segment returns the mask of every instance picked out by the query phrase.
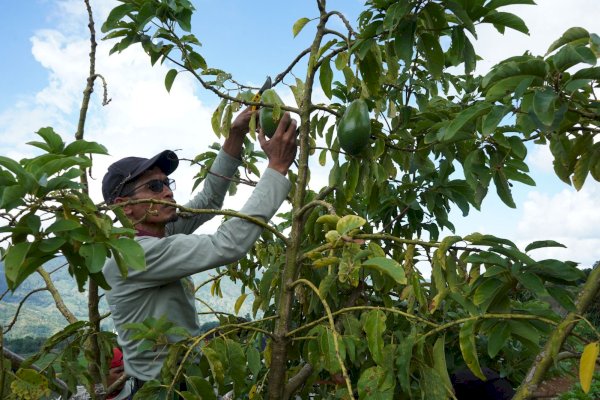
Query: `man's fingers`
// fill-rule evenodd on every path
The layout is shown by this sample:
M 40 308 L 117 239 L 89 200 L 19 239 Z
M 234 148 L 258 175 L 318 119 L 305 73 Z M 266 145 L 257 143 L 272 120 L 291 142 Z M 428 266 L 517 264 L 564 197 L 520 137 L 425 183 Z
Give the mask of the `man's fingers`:
M 291 117 L 290 113 L 286 111 L 281 118 L 278 125 L 276 130 L 273 136 L 274 137 L 278 135 L 282 135 L 285 131 L 289 125 Z
M 266 143 L 266 139 L 263 131 L 262 128 L 259 128 L 258 131 L 258 140 L 261 147 L 261 148 L 265 148 L 264 147 Z

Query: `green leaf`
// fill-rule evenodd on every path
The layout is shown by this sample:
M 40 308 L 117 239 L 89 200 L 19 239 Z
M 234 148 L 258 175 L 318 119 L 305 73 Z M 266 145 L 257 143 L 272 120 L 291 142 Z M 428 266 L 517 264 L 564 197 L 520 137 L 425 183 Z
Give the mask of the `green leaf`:
M 180 12 L 176 15 L 176 19 L 179 26 L 180 26 L 182 30 L 186 32 L 190 32 L 191 30 L 191 26 L 192 10 L 187 8 L 185 8 Z
M 528 56 L 520 61 L 504 61 L 493 68 L 483 79 L 481 84 L 487 99 L 501 97 L 511 92 L 524 82 L 530 84 L 534 83 L 537 85 L 542 83 L 546 75 L 547 65 L 543 59 Z
M 470 320 L 465 322 L 464 322 L 459 331 L 459 342 L 461 351 L 463 358 L 471 372 L 480 379 L 484 381 L 487 380 L 481 369 L 478 358 L 476 347 L 476 343 L 475 320 Z
M 196 69 L 203 69 L 203 70 L 207 68 L 207 65 L 205 59 L 199 54 L 195 52 L 190 52 L 189 55 L 190 67 L 195 70 Z
M 524 273 L 516 275 L 517 280 L 527 289 L 532 292 L 536 294 L 537 297 L 544 296 L 548 296 L 549 294 L 546 289 L 542 280 L 536 275 L 532 273 L 528 272 L 524 272 Z
M 415 40 L 416 20 L 413 16 L 413 18 L 407 18 L 403 19 L 396 30 L 396 33 L 394 39 L 394 45 L 398 58 L 404 62 L 405 66 L 409 65 L 412 60 Z
M 364 324 L 363 329 L 367 335 L 367 344 L 373 359 L 379 366 L 384 362 L 383 346 L 384 348 L 384 341 L 383 337 L 386 329 L 386 316 L 381 310 L 372 310 L 367 313 Z
M 495 10 L 495 9 L 509 5 L 519 4 L 530 5 L 534 5 L 536 4 L 534 0 L 492 0 L 484 6 L 487 8 Z
M 108 16 L 106 20 L 103 24 L 101 28 L 101 32 L 105 33 L 112 29 L 116 28 L 118 26 L 118 22 L 125 16 L 129 13 L 135 10 L 133 4 L 125 3 L 127 4 L 122 4 L 112 9 Z
M 589 33 L 586 29 L 579 27 L 574 27 L 567 29 L 560 38 L 551 44 L 546 53 L 549 54 L 555 50 L 567 44 L 570 44 L 575 46 L 587 43 L 590 37 Z
M 467 12 L 459 2 L 455 1 L 447 1 L 446 5 L 449 10 L 459 19 L 467 30 L 477 39 L 477 35 L 476 30 L 472 20 Z
M 138 270 L 143 270 L 146 266 L 144 251 L 140 244 L 133 239 L 121 237 L 117 239 L 110 239 L 108 242 L 109 246 L 118 252 L 122 256 L 123 260 L 128 267 Z
M 544 240 L 542 241 L 535 241 L 529 244 L 525 247 L 525 252 L 528 252 L 535 249 L 550 247 L 561 247 L 566 248 L 566 246 L 558 242 L 551 240 Z
M 395 260 L 384 257 L 375 257 L 367 260 L 362 263 L 363 267 L 371 268 L 376 270 L 390 277 L 399 284 L 407 284 L 407 281 L 403 267 Z
M 494 133 L 499 124 L 505 116 L 510 110 L 510 108 L 504 105 L 497 105 L 492 107 L 490 111 L 485 115 L 483 119 L 482 132 L 481 132 L 483 136 L 488 136 L 493 133 Z
M 359 69 L 365 85 L 370 96 L 376 96 L 380 89 L 380 84 L 383 77 L 383 70 L 381 52 L 377 43 L 373 41 L 371 46 L 364 57 L 359 60 Z
M 537 90 L 533 96 L 533 109 L 536 115 L 544 125 L 552 125 L 552 121 L 554 121 L 554 115 L 555 103 L 558 97 L 552 88 L 547 87 L 542 90 Z
M 31 247 L 32 243 L 28 242 L 23 242 L 9 246 L 5 255 L 4 262 L 5 272 L 7 280 L 13 282 L 17 282 L 21 267 L 22 267 L 28 253 Z
M 574 169 L 572 180 L 574 188 L 578 191 L 582 188 L 585 181 L 590 170 L 590 152 L 584 152 L 579 158 L 576 163 Z
M 299 33 L 310 20 L 309 18 L 304 17 L 299 19 L 294 23 L 292 30 L 293 36 L 294 37 L 296 37 Z
M 59 237 L 54 237 L 50 238 L 44 239 L 38 244 L 38 250 L 45 253 L 54 254 L 62 245 L 66 243 L 66 239 Z
M 221 360 L 217 351 L 210 346 L 206 346 L 201 349 L 203 354 L 206 358 L 208 362 L 213 376 L 216 382 L 222 384 L 225 376 L 225 372 L 223 364 Z
M 517 159 L 524 160 L 527 154 L 527 149 L 523 142 L 521 138 L 517 136 L 511 136 L 507 138 L 507 139 L 510 144 L 511 148 L 511 151 Z
M 95 142 L 90 142 L 82 139 L 72 142 L 66 146 L 62 153 L 67 156 L 73 156 L 83 154 L 97 154 L 108 155 L 108 151 L 105 146 L 102 145 Z
M 509 325 L 502 322 L 497 322 L 494 326 L 489 334 L 488 339 L 488 344 L 487 348 L 489 357 L 493 359 L 500 351 L 506 344 L 510 336 L 511 331 Z
M 52 233 L 70 231 L 78 228 L 81 226 L 78 221 L 74 220 L 62 219 L 58 219 L 47 228 L 45 230 L 46 233 Z
M 600 67 L 591 67 L 587 68 L 583 68 L 574 73 L 571 78 L 571 81 L 584 80 L 600 80 Z
M 516 208 L 516 205 L 512 196 L 508 181 L 504 173 L 500 170 L 496 170 L 493 174 L 493 180 L 496 187 L 497 194 L 504 203 L 508 206 L 512 208 Z
M 319 348 L 323 358 L 325 367 L 332 375 L 341 372 L 341 368 L 335 348 L 335 335 L 329 328 L 324 328 L 319 337 Z M 345 347 L 344 343 L 338 335 L 338 346 L 340 354 L 340 359 L 345 360 Z
M 445 62 L 444 53 L 440 44 L 437 38 L 431 34 L 427 33 L 422 33 L 418 45 L 423 54 L 427 64 L 429 72 L 434 79 L 439 79 L 442 74 Z
M 469 107 L 462 111 L 452 119 L 443 132 L 442 141 L 451 141 L 454 137 L 466 124 L 470 122 L 474 119 L 482 115 L 486 114 L 492 105 L 486 102 L 480 102 Z
M 54 132 L 53 127 L 47 127 L 39 129 L 36 133 L 41 136 L 51 149 L 53 152 L 57 153 L 62 151 L 64 147 L 64 143 L 60 135 Z
M 516 30 L 525 34 L 529 34 L 529 31 L 525 23 L 521 18 L 514 14 L 505 12 L 496 12 L 494 13 L 488 13 L 482 20 L 483 23 L 492 23 L 492 24 L 510 28 Z
M 190 390 L 199 397 L 203 400 L 216 400 L 216 395 L 215 395 L 213 386 L 205 379 L 198 376 L 193 376 L 186 375 L 186 381 L 188 390 Z
M 355 215 L 347 215 L 341 218 L 340 218 L 336 225 L 336 229 L 339 235 L 345 235 L 351 231 L 351 230 L 359 228 L 364 225 L 367 221 L 363 218 Z
M 165 86 L 168 92 L 170 92 L 171 88 L 176 77 L 178 73 L 179 72 L 175 69 L 170 69 L 167 73 L 165 77 Z
M 392 374 L 381 366 L 374 366 L 363 371 L 358 381 L 358 389 L 359 399 L 364 400 L 392 400 L 394 393 L 394 380 Z
M 359 180 L 360 174 L 360 160 L 354 158 L 349 161 L 345 185 L 344 190 L 346 201 L 350 201 L 354 197 Z
M 481 285 L 479 285 L 475 291 L 473 298 L 473 303 L 478 306 L 485 303 L 489 304 L 492 303 L 498 294 L 502 293 L 502 289 L 504 285 L 503 282 L 495 278 L 489 278 L 484 281 Z
M 247 361 L 250 372 L 254 377 L 258 377 L 258 374 L 261 368 L 261 359 L 260 352 L 256 348 L 251 346 L 247 348 L 246 355 Z
M 552 259 L 548 259 L 546 260 L 542 260 L 532 266 L 527 268 L 527 270 L 543 277 L 550 279 L 557 279 L 561 281 L 572 282 L 585 278 L 585 274 L 575 266 L 578 264 L 571 262 L 564 262 Z
M 84 257 L 86 261 L 86 265 L 90 273 L 96 273 L 101 271 L 105 262 L 107 255 L 107 249 L 103 243 L 84 243 L 79 250 L 79 254 Z
M 538 345 L 540 340 L 540 330 L 527 321 L 510 320 L 506 322 L 511 326 L 512 335 L 529 342 L 534 345 Z
M 452 383 L 448 374 L 448 366 L 446 361 L 445 346 L 445 336 L 443 335 L 436 340 L 433 349 L 433 355 L 434 369 L 442 379 L 444 386 L 448 388 L 452 387 Z
M 549 286 L 547 289 L 550 295 L 563 307 L 570 312 L 577 312 L 577 308 L 573 301 L 573 296 L 571 292 L 559 286 Z
M 333 77 L 333 73 L 330 65 L 331 57 L 323 59 L 319 70 L 320 72 L 319 79 L 320 83 L 325 95 L 331 100 L 332 94 L 332 90 L 331 86 Z
M 227 353 L 228 375 L 233 381 L 234 387 L 235 398 L 241 398 L 243 393 L 245 377 L 247 376 L 245 355 L 241 346 L 238 342 L 230 339 L 225 339 L 226 355 Z
M 11 210 L 16 207 L 24 204 L 23 199 L 27 191 L 23 186 L 19 185 L 13 185 L 8 187 L 7 187 L 1 192 L 2 194 L 0 201 L 0 209 Z

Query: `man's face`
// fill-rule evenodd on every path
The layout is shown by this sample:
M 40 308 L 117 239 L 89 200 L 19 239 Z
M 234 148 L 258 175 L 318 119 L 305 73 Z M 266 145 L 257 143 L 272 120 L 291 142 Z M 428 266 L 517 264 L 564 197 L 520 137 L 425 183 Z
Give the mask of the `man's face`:
M 134 224 L 149 225 L 163 225 L 177 219 L 176 208 L 167 205 L 157 204 L 140 203 L 128 205 L 124 207 L 125 213 Z M 166 185 L 162 185 L 162 191 L 158 192 L 152 191 L 147 183 L 154 180 L 166 181 L 168 179 L 165 173 L 161 171 L 157 166 L 152 169 L 147 171 L 138 178 L 134 185 L 137 189 L 126 197 L 120 198 L 121 201 L 133 200 L 150 199 L 165 201 L 175 203 L 171 189 Z
M 107 387 L 109 387 L 114 383 L 123 375 L 124 371 L 124 367 L 122 366 L 117 366 L 119 367 L 110 368 L 108 372 L 107 379 Z M 117 387 L 113 393 L 116 392 L 120 391 L 123 387 L 125 383 L 125 381 L 118 387 Z

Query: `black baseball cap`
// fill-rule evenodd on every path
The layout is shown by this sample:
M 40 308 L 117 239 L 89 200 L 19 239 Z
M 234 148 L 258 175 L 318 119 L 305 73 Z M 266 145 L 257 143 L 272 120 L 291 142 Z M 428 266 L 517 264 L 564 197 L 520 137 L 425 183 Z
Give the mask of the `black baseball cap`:
M 178 168 L 179 160 L 175 152 L 170 150 L 166 150 L 149 159 L 138 157 L 126 157 L 110 165 L 102 181 L 102 192 L 104 199 L 107 204 L 112 204 L 116 198 L 121 195 L 125 184 L 134 181 L 146 171 L 151 169 L 157 167 L 168 176 Z

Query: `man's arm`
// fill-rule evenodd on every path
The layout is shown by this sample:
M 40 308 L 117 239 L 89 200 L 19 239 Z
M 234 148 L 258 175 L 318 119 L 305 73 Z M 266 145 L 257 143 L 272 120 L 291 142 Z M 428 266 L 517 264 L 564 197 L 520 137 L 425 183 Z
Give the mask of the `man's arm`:
M 257 239 L 262 231 L 262 227 L 240 218 L 232 218 L 221 225 L 213 235 L 176 235 L 160 239 L 145 236 L 139 240 L 146 253 L 147 269 L 143 271 L 131 271 L 127 279 L 143 285 L 152 286 L 193 274 L 202 271 L 231 263 L 243 257 Z M 240 212 L 267 221 L 271 219 L 287 196 L 291 186 L 285 175 L 295 158 L 297 148 L 296 139 L 296 123 L 286 111 L 273 137 L 269 141 L 261 131 L 258 138 L 269 159 L 269 166 Z
M 233 176 L 241 164 L 240 160 L 244 139 L 249 129 L 249 123 L 252 113 L 251 109 L 249 106 L 239 114 L 233 122 L 228 136 L 225 141 L 206 178 L 203 185 L 203 189 L 189 202 L 185 204 L 186 207 L 200 209 L 220 209 L 231 182 L 229 178 Z M 178 233 L 192 234 L 200 225 L 214 217 L 214 215 L 208 214 L 201 214 L 190 218 L 180 219 L 166 226 L 167 235 Z

